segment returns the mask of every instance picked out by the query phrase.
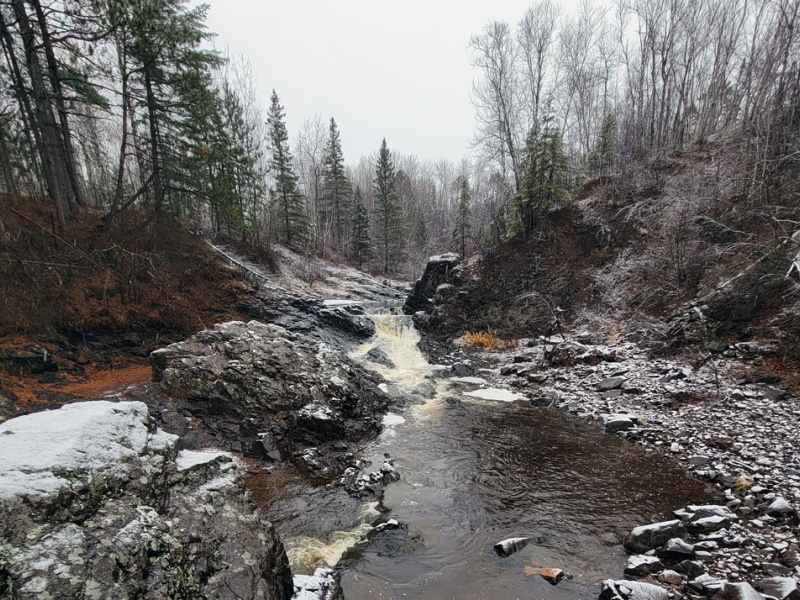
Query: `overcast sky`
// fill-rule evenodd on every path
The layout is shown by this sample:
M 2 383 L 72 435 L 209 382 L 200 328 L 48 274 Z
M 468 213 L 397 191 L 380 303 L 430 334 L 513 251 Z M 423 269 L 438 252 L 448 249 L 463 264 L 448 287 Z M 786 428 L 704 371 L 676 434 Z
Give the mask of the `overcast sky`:
M 346 162 L 354 163 L 360 156 L 377 150 L 384 136 L 391 150 L 415 154 L 422 159 L 446 158 L 455 162 L 467 154 L 474 123 L 470 92 L 475 73 L 471 65 L 470 36 L 480 32 L 490 20 L 506 20 L 515 24 L 523 15 L 531 0 L 447 0 L 388 2 L 376 0 L 210 0 L 209 30 L 218 34 L 216 45 L 249 58 L 256 73 L 263 106 L 267 107 L 271 90 L 275 88 L 286 111 L 289 130 L 293 141 L 303 121 L 318 113 L 326 120 L 334 116 L 341 131 Z

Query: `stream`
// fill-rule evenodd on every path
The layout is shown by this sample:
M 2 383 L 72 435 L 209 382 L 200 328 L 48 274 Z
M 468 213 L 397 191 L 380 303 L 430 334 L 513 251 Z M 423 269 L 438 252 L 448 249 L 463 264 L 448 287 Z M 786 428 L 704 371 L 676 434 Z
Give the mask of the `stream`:
M 431 377 L 432 369 L 416 346 L 419 338 L 408 316 L 374 315 L 377 337 L 351 353 L 351 357 L 384 376 L 389 394 L 403 401 L 402 414 L 387 414 L 383 433 L 363 453 L 374 471 L 389 456 L 402 479 L 387 487 L 382 503 L 351 499 L 339 487 L 308 481 L 290 468 L 251 479 L 249 486 L 283 538 L 294 573 L 311 573 L 316 566 L 342 567 L 342 583 L 348 600 L 411 598 L 428 599 L 596 598 L 602 578 L 621 578 L 625 560 L 620 540 L 636 525 L 667 519 L 675 508 L 704 499 L 703 485 L 656 454 L 648 453 L 593 426 L 532 405 L 525 400 L 509 401 L 485 400 L 463 395 L 476 387 Z M 495 553 L 492 545 L 509 537 L 535 537 L 535 542 L 505 559 Z M 570 575 L 555 587 L 537 575 L 525 575 L 524 567 L 558 567 Z M 386 530 L 368 545 L 362 540 L 372 525 L 392 518 L 408 530 Z M 392 367 L 371 360 L 377 353 L 387 357 Z

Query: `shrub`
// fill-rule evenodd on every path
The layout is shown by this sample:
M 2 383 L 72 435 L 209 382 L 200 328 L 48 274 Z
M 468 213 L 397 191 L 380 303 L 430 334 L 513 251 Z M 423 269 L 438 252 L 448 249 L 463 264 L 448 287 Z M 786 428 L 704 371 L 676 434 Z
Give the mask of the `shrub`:
M 482 331 L 474 333 L 466 332 L 464 336 L 464 343 L 468 346 L 488 350 L 503 350 L 516 347 L 517 343 L 516 340 L 503 340 L 498 337 L 489 329 L 486 331 Z

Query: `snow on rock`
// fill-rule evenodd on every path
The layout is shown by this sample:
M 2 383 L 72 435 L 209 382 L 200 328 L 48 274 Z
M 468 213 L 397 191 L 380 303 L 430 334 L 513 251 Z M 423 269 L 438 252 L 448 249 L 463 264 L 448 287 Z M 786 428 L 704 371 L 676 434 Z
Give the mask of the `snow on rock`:
M 54 411 L 41 412 L 6 421 L 0 427 L 0 596 L 12 590 L 16 599 L 53 598 L 148 597 L 262 598 L 289 599 L 293 591 L 286 553 L 272 526 L 251 503 L 232 458 L 220 452 L 183 452 L 178 456 L 178 437 L 158 430 L 144 403 L 97 401 L 71 404 Z
M 505 402 L 511 402 L 525 399 L 525 396 L 506 390 L 498 388 L 486 388 L 464 393 L 464 395 L 485 400 Z

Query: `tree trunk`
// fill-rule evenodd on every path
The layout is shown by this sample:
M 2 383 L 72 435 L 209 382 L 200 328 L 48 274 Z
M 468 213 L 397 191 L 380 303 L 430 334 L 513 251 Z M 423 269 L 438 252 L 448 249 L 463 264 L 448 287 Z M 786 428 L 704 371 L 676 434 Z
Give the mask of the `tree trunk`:
M 165 195 L 162 169 L 159 145 L 159 132 L 157 111 L 150 70 L 147 67 L 144 72 L 144 77 L 150 134 L 151 158 L 154 192 L 154 213 L 159 218 L 162 209 Z
M 71 216 L 68 193 L 69 181 L 59 149 L 59 134 L 45 84 L 42 70 L 37 52 L 37 44 L 22 0 L 11 0 L 17 18 L 25 51 L 25 57 L 34 98 L 35 112 L 35 119 L 41 135 L 41 142 L 39 146 L 44 174 L 48 184 L 49 192 L 55 206 L 58 226 L 62 232 L 65 227 L 67 218 Z
M 3 176 L 6 185 L 7 191 L 10 196 L 12 207 L 18 203 L 18 192 L 15 179 L 11 167 L 11 157 L 6 140 L 4 123 L 0 119 L 0 163 L 2 163 Z
M 51 38 L 44 13 L 38 0 L 27 0 L 35 9 L 42 38 L 42 45 L 45 51 L 49 79 L 54 95 L 60 124 L 59 139 L 62 145 L 61 152 L 65 168 L 69 179 L 72 192 L 70 200 L 79 206 L 86 206 L 87 202 L 82 179 L 77 169 L 74 149 L 71 136 L 61 80 L 58 71 L 58 65 L 53 48 Z

